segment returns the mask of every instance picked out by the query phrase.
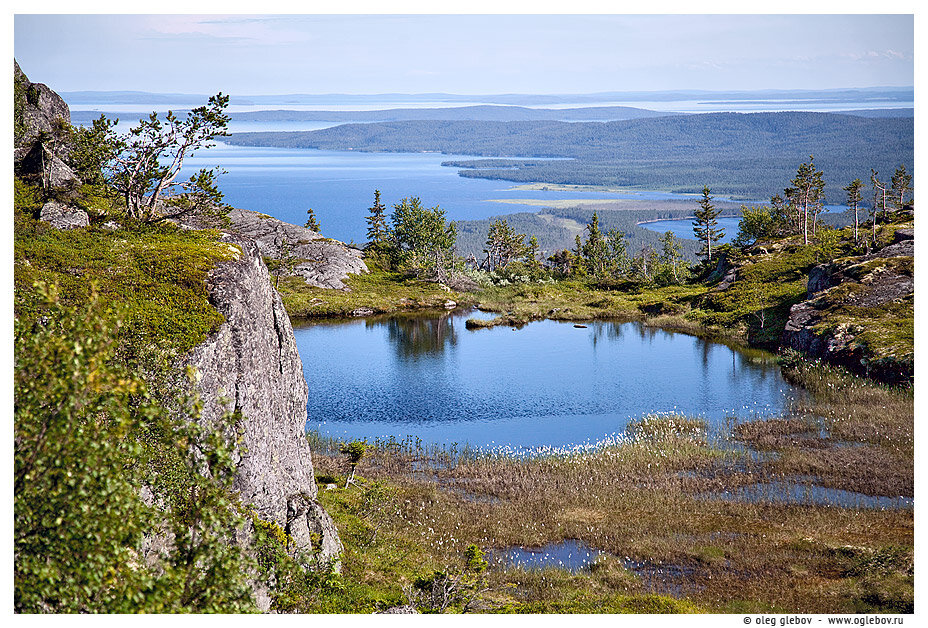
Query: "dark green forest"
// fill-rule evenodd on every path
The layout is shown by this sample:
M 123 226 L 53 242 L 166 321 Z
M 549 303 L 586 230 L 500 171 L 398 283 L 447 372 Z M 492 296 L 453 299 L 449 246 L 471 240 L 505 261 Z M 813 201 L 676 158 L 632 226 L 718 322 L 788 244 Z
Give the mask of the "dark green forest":
M 436 151 L 451 154 L 496 158 L 493 162 L 455 162 L 466 176 L 514 181 L 608 185 L 696 194 L 707 184 L 715 193 L 749 201 L 764 201 L 792 175 L 796 164 L 814 155 L 817 163 L 828 174 L 827 199 L 843 199 L 842 187 L 855 178 L 867 179 L 872 168 L 885 175 L 901 164 L 913 164 L 914 120 L 910 118 L 872 118 L 850 115 L 804 112 L 744 114 L 720 113 L 669 116 L 609 122 L 521 121 L 405 121 L 344 125 L 310 132 L 265 132 L 233 134 L 227 141 L 239 145 L 396 152 Z M 498 158 L 517 158 L 510 168 Z M 527 161 L 523 158 L 561 158 L 548 161 Z

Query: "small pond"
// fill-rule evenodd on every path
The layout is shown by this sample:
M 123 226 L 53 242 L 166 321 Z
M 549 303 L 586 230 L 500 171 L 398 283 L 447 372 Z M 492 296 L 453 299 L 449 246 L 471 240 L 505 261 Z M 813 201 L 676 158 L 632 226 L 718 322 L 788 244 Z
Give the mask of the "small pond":
M 490 314 L 457 311 L 436 313 L 420 313 L 315 323 L 296 327 L 295 334 L 309 388 L 307 428 L 326 436 L 354 439 L 394 438 L 401 441 L 411 437 L 424 444 L 467 443 L 475 447 L 511 449 L 570 446 L 593 443 L 624 431 L 627 424 L 653 412 L 673 412 L 702 417 L 712 426 L 720 427 L 731 414 L 745 420 L 780 413 L 797 392 L 784 381 L 772 355 L 761 352 L 743 351 L 693 336 L 651 328 L 632 322 L 589 322 L 584 327 L 549 320 L 533 322 L 521 328 L 465 329 L 466 318 Z
M 554 568 L 577 572 L 589 569 L 591 564 L 604 552 L 590 548 L 582 542 L 574 539 L 569 539 L 558 543 L 554 543 L 538 548 L 526 548 L 519 546 L 505 549 L 488 551 L 487 558 L 492 566 L 507 568 L 537 569 Z

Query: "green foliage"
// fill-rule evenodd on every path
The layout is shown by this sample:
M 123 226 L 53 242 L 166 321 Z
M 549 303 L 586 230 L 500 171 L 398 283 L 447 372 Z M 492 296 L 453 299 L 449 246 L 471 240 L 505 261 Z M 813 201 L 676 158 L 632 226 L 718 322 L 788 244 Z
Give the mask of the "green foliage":
M 114 139 L 115 133 L 114 128 L 118 123 L 118 119 L 110 120 L 101 114 L 100 118 L 94 120 L 90 127 L 72 127 L 70 141 L 71 150 L 67 157 L 67 162 L 84 184 L 101 185 L 106 184 L 105 170 L 116 156 L 117 145 Z
M 660 237 L 661 247 L 659 261 L 660 265 L 655 272 L 655 283 L 662 286 L 686 282 L 690 275 L 688 265 L 683 262 L 682 247 L 679 240 L 671 231 L 667 231 Z
M 449 224 L 445 218 L 445 212 L 437 206 L 429 209 L 422 206 L 419 197 L 403 198 L 395 207 L 391 218 L 393 252 L 401 266 L 420 275 L 426 275 L 442 279 L 450 269 L 453 262 L 453 252 L 456 236 L 456 228 L 453 222 Z
M 116 331 L 121 325 L 94 291 L 83 308 L 63 305 L 55 288 L 40 283 L 33 286 L 44 315 L 37 321 L 20 318 L 15 324 L 14 375 L 14 605 L 18 612 L 235 612 L 253 609 L 246 559 L 232 540 L 241 520 L 230 491 L 234 462 L 226 438 L 219 432 L 196 426 L 197 402 L 186 402 L 189 422 L 176 421 L 152 398 L 140 377 L 115 358 L 119 348 Z M 186 483 L 173 494 L 165 494 L 157 477 L 157 450 L 150 443 L 152 434 L 163 434 L 186 472 Z M 143 534 L 162 534 L 170 530 L 174 540 L 151 568 L 141 556 Z M 143 486 L 154 490 L 153 501 L 169 506 L 163 511 L 143 502 Z
M 468 612 L 488 588 L 485 572 L 488 564 L 478 546 L 471 544 L 464 550 L 462 567 L 452 566 L 442 570 L 436 570 L 416 578 L 413 584 L 412 597 L 417 608 L 424 613 L 443 613 L 451 611 Z
M 126 135 L 116 137 L 102 119 L 92 132 L 98 131 L 96 141 L 114 156 L 105 168 L 108 182 L 123 196 L 129 216 L 143 223 L 157 222 L 167 218 L 178 218 L 196 214 L 201 219 L 219 224 L 227 223 L 228 206 L 222 204 L 222 195 L 216 184 L 218 169 L 201 169 L 185 181 L 176 181 L 185 160 L 199 149 L 212 146 L 211 141 L 216 137 L 228 135 L 226 128 L 230 118 L 223 112 L 229 102 L 229 97 L 220 93 L 209 98 L 208 104 L 191 110 L 184 119 L 178 118 L 172 111 L 168 111 L 163 122 L 156 112 L 144 119 Z
M 718 242 L 724 235 L 724 230 L 718 227 L 717 219 L 721 211 L 713 205 L 708 186 L 703 186 L 702 197 L 699 203 L 699 209 L 694 211 L 693 232 L 696 238 L 703 245 L 699 255 L 705 257 L 706 261 L 711 262 L 713 245 L 718 246 Z
M 321 228 L 319 224 L 312 208 L 307 209 L 308 218 L 303 226 L 317 233 L 321 233 Z
M 381 194 L 380 190 L 375 190 L 374 195 L 374 203 L 369 209 L 370 216 L 365 219 L 368 225 L 367 232 L 367 237 L 369 246 L 381 246 L 387 243 L 390 233 L 387 225 L 386 214 L 386 209 L 381 200 Z
M 116 326 L 110 317 L 101 316 L 98 295 L 90 295 L 90 310 L 79 314 L 60 307 L 56 289 L 40 284 L 34 288 L 47 313 L 40 322 L 20 320 L 16 322 L 14 353 L 14 498 L 15 608 L 20 612 L 130 611 L 140 605 L 142 593 L 153 585 L 150 576 L 132 568 L 133 552 L 154 516 L 140 501 L 138 479 L 125 475 L 123 468 L 140 453 L 139 445 L 130 437 L 136 426 L 129 408 L 140 384 L 112 362 Z
M 815 234 L 817 227 L 817 217 L 822 210 L 825 198 L 825 182 L 823 172 L 815 166 L 814 157 L 810 155 L 809 162 L 800 164 L 790 187 L 785 190 L 786 196 L 791 205 L 794 205 L 797 213 L 797 222 L 800 226 L 804 244 L 809 244 L 810 226 L 810 213 L 811 215 L 811 233 Z
M 264 261 L 271 275 L 275 276 L 275 290 L 279 287 L 280 277 L 293 275 L 296 267 L 300 260 L 294 253 L 294 245 L 284 237 L 280 244 L 277 257 L 265 257 Z
M 16 197 L 17 219 L 14 234 L 15 287 L 14 312 L 20 319 L 35 320 L 44 314 L 38 296 L 31 287 L 35 281 L 58 284 L 63 302 L 72 305 L 87 304 L 91 281 L 96 282 L 102 309 L 125 307 L 125 323 L 118 331 L 127 359 L 153 353 L 180 354 L 198 344 L 225 319 L 210 303 L 205 282 L 208 273 L 218 262 L 231 259 L 239 253 L 236 249 L 220 242 L 215 232 L 183 230 L 168 224 L 141 226 L 137 229 L 112 231 L 95 227 L 60 231 L 29 216 L 34 210 L 35 190 L 18 184 Z
M 356 466 L 360 462 L 363 457 L 367 447 L 366 442 L 360 441 L 352 441 L 345 444 L 340 448 L 340 452 L 346 455 L 349 463 Z
M 901 164 L 895 171 L 891 178 L 892 199 L 892 203 L 897 210 L 901 210 L 905 205 L 914 201 L 907 195 L 911 189 L 912 181 L 912 175 L 907 172 L 905 164 Z
M 768 240 L 777 236 L 783 227 L 772 209 L 767 206 L 750 206 L 742 205 L 741 212 L 737 236 L 732 243 L 736 246 L 744 248 L 752 245 L 759 241 Z
M 505 219 L 499 219 L 490 224 L 487 235 L 484 252 L 487 254 L 486 265 L 487 270 L 505 269 L 512 261 L 523 257 L 526 253 L 526 247 L 524 242 L 525 234 L 516 232 Z

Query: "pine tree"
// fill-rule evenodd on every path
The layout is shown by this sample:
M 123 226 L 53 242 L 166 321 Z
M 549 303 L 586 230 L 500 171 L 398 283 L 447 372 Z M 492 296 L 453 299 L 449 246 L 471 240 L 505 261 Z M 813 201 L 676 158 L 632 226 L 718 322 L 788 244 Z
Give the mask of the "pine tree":
M 617 229 L 610 229 L 606 235 L 606 240 L 609 250 L 609 260 L 612 271 L 622 275 L 627 275 L 630 268 L 630 262 L 627 250 L 627 244 L 625 238 L 625 233 Z
M 823 208 L 825 183 L 823 173 L 814 166 L 814 157 L 810 155 L 810 162 L 801 164 L 797 170 L 797 174 L 792 183 L 796 201 L 801 212 L 802 227 L 804 242 L 807 246 L 809 240 L 809 214 L 812 213 L 812 233 L 815 234 L 817 217 Z
M 724 230 L 718 227 L 717 219 L 721 211 L 712 204 L 712 198 L 708 187 L 704 185 L 703 196 L 699 203 L 701 209 L 694 211 L 693 231 L 697 240 L 703 243 L 703 248 L 698 254 L 705 257 L 707 261 L 712 262 L 712 248 L 724 235 Z
M 590 223 L 586 226 L 587 234 L 586 242 L 582 246 L 581 251 L 584 263 L 589 273 L 595 276 L 601 276 L 606 273 L 608 260 L 608 250 L 606 241 L 600 229 L 598 214 L 594 211 Z
M 503 218 L 495 221 L 490 225 L 486 242 L 487 264 L 489 270 L 507 267 L 512 260 L 523 257 L 525 253 L 524 234 L 517 233 Z
M 314 214 L 314 210 L 310 207 L 307 211 L 308 217 L 306 223 L 303 225 L 307 228 L 317 233 L 319 233 L 321 230 L 320 226 Z
M 381 192 L 375 189 L 374 196 L 374 202 L 373 206 L 369 208 L 370 216 L 365 219 L 368 225 L 367 232 L 367 238 L 370 246 L 376 246 L 386 243 L 389 237 L 389 231 L 387 226 L 386 209 L 381 200 Z
M 846 201 L 847 205 L 853 209 L 855 217 L 854 230 L 854 241 L 857 242 L 859 238 L 858 234 L 859 224 L 858 213 L 859 205 L 862 199 L 861 191 L 863 188 L 863 182 L 858 178 L 851 182 L 847 187 L 843 188 L 847 192 Z
M 536 268 L 540 266 L 539 261 L 538 263 L 539 246 L 536 236 L 532 235 L 529 240 L 528 244 L 525 248 L 525 258 L 527 262 L 531 267 Z
M 912 199 L 907 199 L 906 197 L 911 188 L 912 176 L 907 173 L 904 163 L 898 167 L 891 178 L 891 187 L 893 195 L 892 202 L 897 210 L 901 210 Z
M 683 260 L 682 253 L 682 246 L 672 231 L 666 231 L 660 238 L 662 248 L 660 256 L 660 262 L 670 267 L 675 284 L 680 282 L 678 267 Z
M 882 207 L 883 217 L 885 222 L 887 202 L 886 204 L 887 188 L 885 182 L 879 181 L 877 170 L 871 169 L 871 185 L 873 193 L 873 200 L 870 214 L 872 217 L 872 242 L 875 247 L 877 243 L 877 213 L 879 208 Z

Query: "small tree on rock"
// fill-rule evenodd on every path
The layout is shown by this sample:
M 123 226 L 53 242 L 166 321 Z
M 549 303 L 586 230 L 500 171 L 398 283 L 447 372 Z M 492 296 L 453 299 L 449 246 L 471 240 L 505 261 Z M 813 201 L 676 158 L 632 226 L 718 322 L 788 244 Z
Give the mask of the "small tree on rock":
M 208 104 L 191 110 L 185 119 L 181 119 L 169 110 L 163 122 L 155 111 L 126 135 L 114 139 L 114 157 L 109 168 L 109 181 L 125 200 L 127 211 L 130 217 L 147 223 L 196 214 L 204 218 L 226 222 L 229 207 L 222 203 L 222 195 L 217 186 L 217 176 L 222 172 L 218 169 L 201 169 L 184 181 L 176 181 L 186 159 L 199 149 L 211 147 L 213 138 L 229 135 L 226 130 L 229 118 L 224 112 L 229 102 L 229 96 L 220 93 L 209 98 Z
M 321 228 L 315 216 L 314 211 L 311 207 L 306 211 L 308 216 L 304 226 L 304 227 L 320 234 Z

